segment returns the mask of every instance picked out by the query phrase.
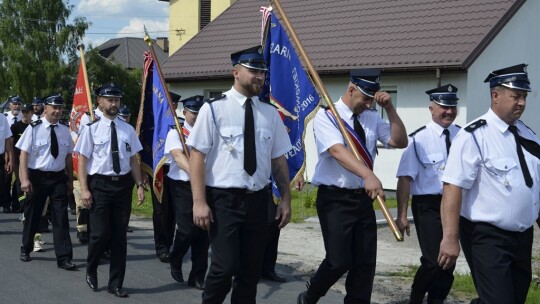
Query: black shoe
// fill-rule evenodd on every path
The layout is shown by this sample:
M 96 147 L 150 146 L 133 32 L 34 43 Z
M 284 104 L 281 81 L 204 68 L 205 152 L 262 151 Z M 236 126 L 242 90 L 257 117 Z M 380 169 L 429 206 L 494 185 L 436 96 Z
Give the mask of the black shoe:
M 273 273 L 266 273 L 262 274 L 262 278 L 268 280 L 276 282 L 278 282 L 282 283 L 288 281 L 283 277 L 278 276 L 275 272 L 271 272 Z
M 182 283 L 184 282 L 183 275 L 181 269 L 180 270 L 171 268 L 171 275 L 175 281 Z
M 88 237 L 88 233 L 85 231 L 81 231 L 83 232 L 77 232 L 77 236 L 81 244 L 87 244 L 89 240 Z
M 3 213 L 12 213 L 11 209 L 9 207 L 5 208 L 7 207 L 3 207 Z
M 318 296 L 316 299 L 311 299 L 308 297 L 308 293 L 309 292 L 305 291 L 301 293 L 300 293 L 297 298 L 297 304 L 316 304 L 319 298 Z
M 98 286 L 97 275 L 93 274 L 86 273 L 86 281 L 88 285 L 93 291 L 97 291 Z
M 20 260 L 24 262 L 28 262 L 32 260 L 31 259 L 29 255 L 29 254 L 22 252 L 20 255 Z
M 119 297 L 123 298 L 128 297 L 128 293 L 125 291 L 120 287 L 112 287 L 114 288 L 109 287 L 108 290 L 109 293 L 113 294 L 117 297 Z
M 201 282 L 196 280 L 194 281 L 188 281 L 187 285 L 196 289 L 200 290 L 204 290 L 205 288 L 204 280 L 203 282 Z
M 77 268 L 75 264 L 71 263 L 71 261 L 66 261 L 66 262 L 60 265 L 58 265 L 58 269 L 59 268 L 66 270 L 76 270 L 76 268 Z
M 164 252 L 158 255 L 158 259 L 163 263 L 170 263 L 170 258 L 168 253 L 166 252 Z

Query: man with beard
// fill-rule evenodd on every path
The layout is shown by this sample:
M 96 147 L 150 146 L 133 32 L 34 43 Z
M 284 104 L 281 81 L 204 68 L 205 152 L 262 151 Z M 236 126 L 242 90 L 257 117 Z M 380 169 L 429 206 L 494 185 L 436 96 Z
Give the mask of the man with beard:
M 3 172 L 4 178 L 0 181 L 2 189 L 2 193 L 4 193 L 0 199 L 2 201 L 3 211 L 5 213 L 17 212 L 18 210 L 11 210 L 12 197 L 11 193 L 13 173 L 12 168 L 12 161 L 5 162 L 10 165 L 10 170 L 8 171 L 4 168 L 0 168 Z M 22 100 L 19 96 L 12 96 L 8 98 L 10 111 L 4 114 L 7 120 L 9 126 L 7 127 L 9 128 L 16 122 L 22 120 L 22 113 L 20 112 Z
M 32 102 L 33 112 L 32 118 L 31 116 L 32 121 L 35 121 L 41 118 L 42 115 L 44 110 L 43 100 L 35 96 Z
M 45 98 L 46 109 L 44 118 L 31 123 L 31 127 L 27 127 L 16 145 L 20 152 L 19 176 L 22 190 L 27 196 L 24 208 L 24 225 L 20 258 L 24 263 L 31 260 L 29 254 L 34 250 L 34 237 L 39 227 L 42 214 L 47 199 L 49 198 L 52 217 L 54 246 L 58 267 L 67 270 L 73 270 L 77 267 L 71 263 L 72 255 L 72 245 L 69 233 L 69 224 L 67 212 L 67 193 L 72 191 L 73 174 L 72 155 L 73 146 L 68 127 L 59 122 L 65 102 L 58 94 Z
M 489 82 L 491 97 L 491 106 L 487 113 L 470 123 L 458 133 L 453 142 L 444 173 L 442 178 L 444 190 L 441 209 L 441 216 L 443 228 L 443 238 L 440 245 L 439 265 L 446 269 L 454 267 L 460 248 L 460 242 L 472 275 L 479 298 L 470 303 L 525 303 L 532 277 L 531 262 L 533 235 L 533 224 L 538 221 L 540 206 L 540 142 L 532 130 L 519 120 L 525 109 L 528 94 L 531 90 L 525 63 L 491 72 L 484 82 Z
M 234 86 L 219 98 L 204 104 L 199 113 L 197 121 L 187 141 L 191 149 L 189 165 L 193 199 L 193 216 L 195 225 L 209 232 L 212 249 L 211 263 L 202 298 L 204 303 L 222 303 L 232 287 L 231 303 L 255 303 L 257 284 L 260 276 L 264 252 L 267 217 L 267 204 L 269 199 L 270 175 L 274 177 L 283 198 L 275 216 L 280 220 L 279 227 L 283 228 L 291 217 L 289 180 L 286 160 L 284 154 L 292 148 L 285 128 L 276 109 L 269 104 L 260 101 L 258 97 L 264 81 L 267 66 L 262 54 L 262 47 L 258 46 L 231 54 L 233 68 Z
M 372 201 L 378 196 L 385 197 L 381 182 L 372 170 L 377 148 L 377 140 L 387 147 L 403 148 L 407 146 L 407 134 L 388 93 L 380 90 L 379 77 L 379 70 L 371 69 L 351 71 L 350 80 L 344 94 L 335 105 L 336 110 L 348 129 L 355 146 L 364 148 L 363 160 L 358 160 L 345 144 L 344 138 L 337 126 L 337 117 L 327 109 L 320 109 L 314 119 L 314 133 L 319 157 L 311 184 L 318 185 L 316 205 L 326 251 L 326 256 L 320 265 L 316 273 L 310 280 L 308 290 L 300 294 L 297 299 L 297 304 L 312 304 L 317 302 L 341 276 L 347 273 L 345 303 L 370 303 L 376 263 L 377 229 Z M 371 108 L 374 101 L 385 110 L 388 116 L 389 122 L 382 119 L 379 113 Z
M 422 255 L 420 259 L 421 264 L 416 273 L 412 287 L 410 298 L 410 304 L 421 304 L 426 293 L 428 293 L 428 303 L 443 303 L 453 284 L 453 267 L 443 271 L 437 262 L 440 242 L 442 238 L 442 227 L 440 217 L 440 207 L 442 196 L 442 184 L 440 180 L 444 171 L 451 142 L 461 127 L 453 124 L 457 114 L 457 87 L 448 84 L 425 92 L 430 96 L 430 109 L 432 121 L 409 135 L 410 139 L 408 147 L 403 152 L 397 172 L 398 181 L 397 188 L 398 213 L 396 223 L 402 234 L 406 232 L 410 236 L 409 224 L 407 218 L 409 194 L 412 193 L 412 210 L 415 226 Z
M 81 203 L 90 209 L 90 233 L 86 271 L 86 282 L 92 290 L 96 291 L 98 286 L 97 273 L 100 258 L 107 246 L 110 246 L 110 266 L 108 288 L 108 292 L 118 297 L 128 297 L 128 293 L 123 290 L 123 284 L 126 266 L 127 244 L 126 231 L 130 216 L 133 185 L 137 184 L 138 203 L 142 204 L 144 197 L 144 189 L 137 154 L 143 148 L 133 127 L 122 120 L 117 115 L 121 100 L 123 96 L 119 87 L 113 83 L 104 85 L 96 90 L 97 100 L 103 112 L 103 116 L 98 120 L 84 128 L 76 144 L 75 150 L 79 155 L 78 175 L 80 184 L 80 195 Z

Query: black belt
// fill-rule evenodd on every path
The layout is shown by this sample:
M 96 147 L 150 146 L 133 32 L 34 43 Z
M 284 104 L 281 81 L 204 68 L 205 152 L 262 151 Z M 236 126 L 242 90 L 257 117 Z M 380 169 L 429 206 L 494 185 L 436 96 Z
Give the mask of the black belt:
M 124 175 L 113 176 L 98 174 L 90 175 L 91 178 L 102 179 L 102 180 L 111 181 L 115 181 L 113 182 L 120 181 L 125 181 L 130 179 L 131 177 L 131 173 L 128 173 Z
M 442 199 L 442 195 L 440 194 L 426 194 L 422 195 L 413 195 L 413 197 L 421 198 L 432 199 L 438 199 L 438 200 Z
M 365 188 L 350 189 L 337 187 L 338 186 L 319 185 L 319 189 L 328 191 L 337 192 L 343 194 L 355 194 L 366 195 L 367 193 L 365 189 Z
M 55 178 L 56 178 L 65 176 L 66 174 L 64 170 L 57 171 L 43 171 L 38 169 L 34 169 L 28 168 L 28 173 L 35 177 Z
M 232 192 L 236 194 L 250 194 L 259 193 L 263 191 L 268 191 L 270 188 L 270 184 L 269 184 L 257 191 L 253 191 L 246 188 L 220 188 L 207 186 L 207 188 L 212 189 L 227 191 Z
M 173 180 L 173 182 L 177 182 L 180 186 L 190 186 L 190 181 L 177 180 Z

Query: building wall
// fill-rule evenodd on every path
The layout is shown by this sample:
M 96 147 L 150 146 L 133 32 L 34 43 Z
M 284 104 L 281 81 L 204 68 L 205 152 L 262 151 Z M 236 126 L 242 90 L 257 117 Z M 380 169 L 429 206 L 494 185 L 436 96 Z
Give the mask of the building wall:
M 169 34 L 169 54 L 172 55 L 199 32 L 200 16 L 200 0 L 170 0 L 169 9 L 169 27 L 171 31 Z M 213 20 L 217 17 L 237 0 L 211 0 L 211 20 Z M 177 35 L 176 31 L 181 29 L 185 30 L 183 34 Z
M 399 76 L 387 76 L 381 78 L 382 89 L 397 90 L 397 111 L 404 123 L 408 134 L 430 121 L 431 117 L 428 109 L 429 100 L 425 92 L 437 86 L 437 82 L 433 74 L 409 76 L 405 75 Z M 385 189 L 395 190 L 397 181 L 395 177 L 402 150 L 391 149 L 385 149 L 381 147 L 375 161 L 375 172 L 382 182 Z M 195 95 L 204 95 L 205 90 L 212 89 L 229 90 L 232 85 L 232 77 L 230 80 L 184 83 L 170 83 L 170 90 L 181 95 L 185 98 Z M 466 78 L 464 73 L 447 75 L 443 73 L 442 78 L 442 84 L 451 83 L 459 88 L 458 95 L 461 99 L 459 105 L 459 113 L 455 123 L 465 125 L 467 100 Z M 311 180 L 314 172 L 317 159 L 316 147 L 314 140 L 312 123 L 310 122 L 306 130 L 305 142 L 307 154 L 306 179 Z M 323 77 L 322 80 L 325 85 L 329 95 L 333 100 L 337 101 L 347 88 L 348 82 L 348 77 L 337 77 Z
M 540 47 L 540 24 L 538 16 L 540 16 L 540 1 L 527 1 L 520 9 L 484 51 L 471 66 L 468 71 L 467 85 L 471 88 L 478 88 L 468 92 L 468 98 L 471 102 L 468 111 L 467 120 L 471 121 L 486 112 L 490 105 L 489 85 L 483 82 L 490 71 L 521 63 L 529 63 L 528 70 L 532 91 L 528 94 L 526 111 L 521 118 L 535 133 L 540 134 L 540 121 L 537 116 L 540 111 L 540 97 L 538 93 L 540 89 L 540 57 L 538 51 Z

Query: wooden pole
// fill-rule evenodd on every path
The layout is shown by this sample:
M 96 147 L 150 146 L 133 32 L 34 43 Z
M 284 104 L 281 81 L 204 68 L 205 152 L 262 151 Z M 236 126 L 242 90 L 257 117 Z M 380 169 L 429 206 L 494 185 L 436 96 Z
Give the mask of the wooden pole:
M 84 82 L 87 95 L 87 103 L 89 110 L 91 121 L 94 121 L 94 112 L 93 107 L 90 90 L 89 84 L 86 67 L 84 53 L 84 46 L 85 45 L 81 44 L 77 46 L 77 47 L 80 52 L 81 68 L 82 66 L 83 72 Z
M 326 104 L 337 119 L 338 126 L 348 146 L 354 155 L 358 160 L 362 160 L 359 154 L 347 132 L 342 120 L 337 112 L 333 103 L 329 96 L 327 91 L 312 63 L 299 39 L 296 33 L 282 7 L 279 0 L 273 0 L 273 2 L 280 15 L 284 25 L 293 40 L 300 57 L 303 58 L 309 73 L 318 91 L 322 96 Z M 403 237 L 397 226 L 386 205 L 384 200 L 379 196 L 376 197 L 380 208 L 387 222 L 397 241 L 403 241 Z

